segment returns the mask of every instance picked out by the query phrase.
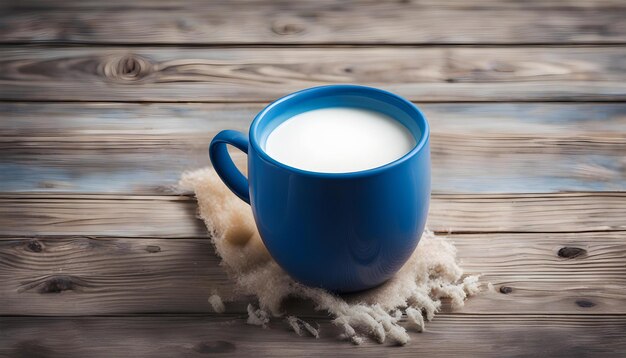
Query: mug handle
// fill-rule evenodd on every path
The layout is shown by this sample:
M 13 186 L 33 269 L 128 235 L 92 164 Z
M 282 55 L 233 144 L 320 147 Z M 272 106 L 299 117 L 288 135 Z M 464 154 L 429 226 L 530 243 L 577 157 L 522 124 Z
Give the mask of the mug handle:
M 250 204 L 249 187 L 248 179 L 243 175 L 235 165 L 228 152 L 226 145 L 229 144 L 248 154 L 248 140 L 244 134 L 240 132 L 232 130 L 223 130 L 214 137 L 209 146 L 209 156 L 212 164 L 218 175 L 230 190 L 246 203 Z

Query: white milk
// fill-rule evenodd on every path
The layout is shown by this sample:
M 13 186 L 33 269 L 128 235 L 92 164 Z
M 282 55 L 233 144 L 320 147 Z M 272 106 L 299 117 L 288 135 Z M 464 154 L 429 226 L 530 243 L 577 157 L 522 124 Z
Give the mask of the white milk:
M 399 122 L 388 116 L 381 113 L 362 109 L 345 107 L 330 107 L 304 112 L 290 118 L 278 126 L 269 134 L 265 146 L 266 153 L 274 159 L 289 166 L 308 171 L 331 173 L 343 173 L 360 171 L 379 167 L 398 159 L 410 151 L 417 144 L 410 131 Z

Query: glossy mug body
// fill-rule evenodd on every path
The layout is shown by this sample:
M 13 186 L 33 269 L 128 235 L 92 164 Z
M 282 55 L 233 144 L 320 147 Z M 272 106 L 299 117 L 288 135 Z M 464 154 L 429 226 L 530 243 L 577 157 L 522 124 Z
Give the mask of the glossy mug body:
M 251 125 L 248 137 L 238 132 L 228 130 L 220 132 L 210 144 L 210 158 L 217 173 L 234 193 L 250 204 L 261 237 L 270 254 L 283 269 L 298 281 L 311 286 L 321 287 L 338 292 L 351 292 L 371 288 L 384 282 L 400 269 L 413 252 L 423 232 L 428 212 L 430 195 L 430 172 L 429 127 L 424 115 L 409 101 L 388 92 L 368 87 L 349 85 L 333 85 L 313 88 L 291 94 L 272 103 L 257 115 Z M 278 162 L 269 156 L 263 149 L 268 135 L 278 125 L 296 114 L 315 109 L 336 106 L 356 107 L 382 112 L 403 123 L 414 136 L 417 144 L 412 150 L 401 158 L 378 168 L 350 173 L 319 173 L 297 169 Z M 248 179 L 237 170 L 227 153 L 226 144 L 231 144 L 248 153 Z

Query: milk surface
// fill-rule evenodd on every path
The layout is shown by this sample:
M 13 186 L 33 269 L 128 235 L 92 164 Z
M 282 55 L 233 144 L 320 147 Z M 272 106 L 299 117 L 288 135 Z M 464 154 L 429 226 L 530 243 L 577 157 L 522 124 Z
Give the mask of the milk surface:
M 328 173 L 343 173 L 361 171 L 382 166 L 402 157 L 415 147 L 416 141 L 410 131 L 399 122 L 382 113 L 357 108 L 341 107 L 330 107 L 301 113 L 288 119 L 275 128 L 268 136 L 264 149 L 268 155 L 279 162 L 303 170 Z

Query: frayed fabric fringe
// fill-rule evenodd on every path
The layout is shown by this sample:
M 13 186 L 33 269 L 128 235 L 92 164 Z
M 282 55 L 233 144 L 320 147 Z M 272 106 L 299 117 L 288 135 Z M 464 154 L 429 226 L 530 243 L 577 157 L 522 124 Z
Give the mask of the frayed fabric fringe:
M 400 325 L 400 320 L 404 315 L 410 329 L 421 333 L 425 328 L 424 321 L 430 321 L 441 308 L 443 298 L 449 298 L 454 309 L 462 307 L 466 298 L 481 291 L 477 275 L 466 276 L 457 261 L 455 246 L 449 241 L 426 230 L 415 252 L 397 274 L 385 284 L 367 291 L 342 297 L 322 289 L 305 286 L 291 279 L 272 259 L 262 242 L 256 228 L 250 207 L 229 191 L 211 168 L 184 173 L 179 183 L 179 189 L 194 192 L 197 198 L 200 217 L 204 220 L 217 253 L 221 258 L 221 264 L 234 283 L 234 290 L 238 296 L 254 296 L 258 301 L 258 308 L 248 305 L 248 323 L 266 327 L 271 318 L 287 316 L 286 321 L 296 334 L 319 337 L 319 329 L 283 310 L 281 304 L 287 297 L 296 297 L 312 301 L 316 310 L 328 312 L 333 318 L 332 323 L 341 329 L 341 337 L 355 344 L 360 344 L 369 338 L 379 343 L 387 342 L 403 345 L 409 343 L 410 337 L 404 325 Z M 224 305 L 219 295 L 215 294 L 207 299 L 216 312 L 224 312 Z

